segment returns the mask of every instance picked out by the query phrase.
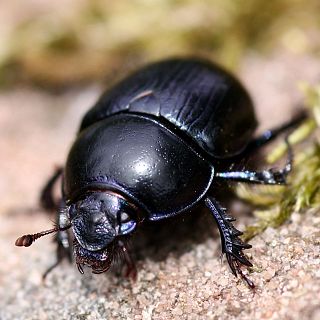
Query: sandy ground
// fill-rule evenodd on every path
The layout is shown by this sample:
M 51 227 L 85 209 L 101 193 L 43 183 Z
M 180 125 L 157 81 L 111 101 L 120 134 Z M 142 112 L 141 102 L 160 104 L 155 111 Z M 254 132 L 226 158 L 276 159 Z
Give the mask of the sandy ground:
M 194 212 L 194 216 L 186 217 L 185 221 L 173 220 L 161 225 L 140 230 L 132 239 L 132 252 L 136 259 L 139 273 L 137 281 L 133 282 L 118 275 L 121 268 L 117 266 L 107 274 L 93 275 L 86 268 L 84 276 L 80 275 L 75 267 L 65 262 L 54 270 L 43 283 L 40 276 L 55 260 L 55 246 L 49 237 L 38 242 L 28 249 L 14 247 L 14 241 L 21 234 L 43 230 L 51 226 L 50 217 L 44 213 L 36 210 L 39 190 L 56 165 L 63 164 L 81 117 L 94 101 L 101 89 L 98 85 L 56 93 L 50 93 L 26 87 L 16 88 L 0 93 L 0 158 L 1 168 L 0 191 L 1 202 L 0 207 L 0 319 L 230 319 L 320 319 L 320 274 L 319 270 L 320 214 L 316 209 L 300 214 L 294 213 L 291 220 L 277 230 L 269 229 L 251 241 L 253 248 L 247 251 L 255 266 L 250 276 L 258 288 L 253 292 L 231 274 L 224 258 L 221 264 L 219 237 L 213 221 L 205 211 Z M 319 62 L 307 57 L 283 57 L 279 54 L 277 58 L 259 59 L 252 56 L 245 61 L 241 70 L 241 77 L 253 95 L 263 127 L 279 123 L 293 112 L 292 106 L 299 101 L 297 86 L 298 80 L 313 80 L 319 77 Z M 238 217 L 238 228 L 243 229 L 245 224 L 254 222 L 254 217 Z

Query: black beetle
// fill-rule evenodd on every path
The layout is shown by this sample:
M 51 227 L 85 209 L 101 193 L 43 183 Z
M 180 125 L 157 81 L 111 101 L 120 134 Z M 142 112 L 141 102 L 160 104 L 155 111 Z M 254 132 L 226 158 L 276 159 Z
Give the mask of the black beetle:
M 52 194 L 52 187 L 58 177 L 62 176 L 62 202 L 58 211 L 58 227 L 37 234 L 21 236 L 15 243 L 19 246 L 29 246 L 38 238 L 52 232 L 58 232 L 58 263 L 66 254 L 72 259 L 72 236 L 75 260 L 79 270 L 83 274 L 82 265 L 89 265 L 94 273 L 100 273 L 109 269 L 116 253 L 122 251 L 130 273 L 134 273 L 134 266 L 127 249 L 126 243 L 129 235 L 145 220 L 156 221 L 169 218 L 187 211 L 202 202 L 209 209 L 219 228 L 222 244 L 222 250 L 234 275 L 240 274 L 250 286 L 255 286 L 242 272 L 241 265 L 253 266 L 242 252 L 251 246 L 241 241 L 239 237 L 242 233 L 232 225 L 233 218 L 227 215 L 214 197 L 208 195 L 209 188 L 214 195 L 215 182 L 219 179 L 265 184 L 284 184 L 291 169 L 291 153 L 284 169 L 277 171 L 269 170 L 259 171 L 231 171 L 232 165 L 285 130 L 301 121 L 300 117 L 274 130 L 268 131 L 258 138 L 253 138 L 257 123 L 252 102 L 244 87 L 231 75 L 221 68 L 207 61 L 191 59 L 171 59 L 147 66 L 128 77 L 103 94 L 96 104 L 84 117 L 77 137 L 71 149 L 64 169 L 59 170 L 49 182 L 42 195 L 42 202 L 47 209 L 55 207 Z M 73 233 L 66 232 L 70 227 Z

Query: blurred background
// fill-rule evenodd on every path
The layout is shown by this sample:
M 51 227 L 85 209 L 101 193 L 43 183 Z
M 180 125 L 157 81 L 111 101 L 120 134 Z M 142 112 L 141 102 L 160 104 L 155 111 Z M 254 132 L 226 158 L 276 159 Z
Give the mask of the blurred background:
M 278 124 L 289 118 L 303 102 L 303 95 L 298 87 L 302 83 L 317 83 L 320 77 L 320 2 L 316 0 L 248 0 L 244 1 L 234 0 L 68 0 L 59 1 L 27 0 L 0 1 L 0 222 L 1 260 L 7 262 L 0 265 L 0 282 L 5 299 L 1 296 L 2 303 L 7 307 L 0 307 L 0 319 L 22 318 L 18 311 L 24 312 L 24 319 L 51 319 L 46 312 L 56 312 L 60 319 L 70 317 L 56 310 L 55 297 L 44 299 L 38 290 L 41 280 L 41 273 L 54 259 L 54 246 L 48 240 L 29 251 L 13 248 L 14 239 L 21 234 L 46 229 L 50 224 L 46 215 L 30 212 L 38 206 L 39 190 L 57 165 L 63 164 L 83 114 L 89 109 L 102 91 L 132 71 L 149 62 L 173 56 L 199 56 L 218 62 L 236 74 L 248 89 L 254 100 L 261 125 L 259 130 Z M 139 310 L 131 319 L 148 318 L 152 312 L 146 307 L 148 300 L 142 299 L 136 307 L 134 299 L 130 310 Z M 79 294 L 89 301 L 94 301 L 92 290 L 97 284 L 93 283 L 91 288 L 84 292 L 79 289 Z M 256 315 L 255 306 L 262 302 L 257 300 L 255 305 L 248 306 L 242 319 Z M 30 291 L 39 295 L 38 312 L 28 298 Z M 181 318 L 187 311 L 181 306 L 176 315 L 170 311 L 164 318 Z M 194 319 L 205 317 L 208 307 L 194 312 Z M 117 301 L 129 300 L 122 286 L 122 293 L 117 291 Z M 84 305 L 89 319 L 99 318 L 99 314 L 91 313 L 89 305 Z M 121 307 L 108 305 L 108 311 L 100 314 L 111 316 L 111 312 Z M 238 314 L 236 307 L 230 311 L 223 309 L 232 318 Z M 79 307 L 73 306 L 73 315 L 84 314 Z M 116 291 L 118 284 L 109 279 L 107 284 Z M 212 258 L 218 269 L 222 266 L 217 261 L 218 250 Z M 230 285 L 228 293 L 232 301 L 236 294 Z M 74 269 L 70 266 L 69 276 L 79 278 Z M 139 291 L 148 289 L 138 283 Z M 305 315 L 300 307 L 299 320 Z M 61 284 L 57 273 L 53 279 Z M 163 293 L 169 289 L 163 284 Z M 155 267 L 147 263 L 146 269 Z M 173 281 L 184 282 L 179 277 Z M 68 293 L 69 288 L 65 288 L 64 296 Z M 178 258 L 173 264 L 179 266 Z M 161 267 L 166 270 L 166 261 Z M 189 304 L 198 304 L 194 299 Z M 307 318 L 314 317 L 312 311 Z M 164 276 L 163 283 L 169 283 Z M 320 318 L 318 310 L 315 317 Z
M 231 68 L 237 68 L 245 56 L 252 55 L 270 56 L 276 54 L 319 54 L 319 1 L 313 0 L 306 2 L 299 0 L 278 0 L 271 2 L 259 0 L 247 0 L 245 6 L 241 1 L 225 0 L 205 0 L 201 1 L 183 0 L 164 0 L 158 1 L 138 0 L 128 1 L 94 0 L 90 1 L 78 0 L 66 0 L 59 2 L 34 0 L 23 3 L 17 0 L 1 2 L 1 49 L 0 53 L 1 81 L 3 85 L 21 81 L 51 87 L 73 86 L 77 84 L 101 80 L 126 71 L 148 61 L 175 55 L 201 55 L 215 60 Z

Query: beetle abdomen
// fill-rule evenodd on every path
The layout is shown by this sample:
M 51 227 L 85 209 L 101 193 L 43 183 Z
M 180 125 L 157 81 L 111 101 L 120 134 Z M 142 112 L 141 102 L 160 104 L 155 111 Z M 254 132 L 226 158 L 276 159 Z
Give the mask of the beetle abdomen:
M 169 215 L 176 214 L 190 207 L 201 199 L 211 184 L 213 173 L 213 167 L 201 157 L 176 135 L 157 122 L 141 115 L 129 114 L 119 114 L 102 120 L 89 127 L 79 135 L 69 154 L 65 171 L 65 192 L 68 200 L 73 200 L 87 190 L 100 189 L 116 189 L 130 197 L 147 211 L 151 220 L 161 219 Z
M 153 64 L 144 68 L 130 76 L 103 94 L 97 103 L 86 115 L 83 120 L 80 131 L 94 123 L 111 115 L 121 112 L 138 112 L 158 116 L 160 123 L 163 117 L 190 137 L 206 152 L 212 156 L 218 158 L 232 157 L 242 152 L 250 140 L 257 124 L 251 100 L 246 91 L 236 79 L 224 70 L 208 62 L 192 60 L 175 59 Z

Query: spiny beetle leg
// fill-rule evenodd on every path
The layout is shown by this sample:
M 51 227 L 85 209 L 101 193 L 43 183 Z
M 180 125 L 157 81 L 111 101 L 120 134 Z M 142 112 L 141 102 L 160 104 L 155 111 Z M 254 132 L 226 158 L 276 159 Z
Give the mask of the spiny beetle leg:
M 235 220 L 226 214 L 225 211 L 215 199 L 211 197 L 207 197 L 204 202 L 211 212 L 218 226 L 220 233 L 222 248 L 222 252 L 226 254 L 227 260 L 231 270 L 236 277 L 239 274 L 244 281 L 252 288 L 254 288 L 253 282 L 243 273 L 241 269 L 241 265 L 245 266 L 250 267 L 252 266 L 251 262 L 247 259 L 242 250 L 251 248 L 251 245 L 244 243 L 239 237 L 243 233 L 236 229 L 231 222 Z

